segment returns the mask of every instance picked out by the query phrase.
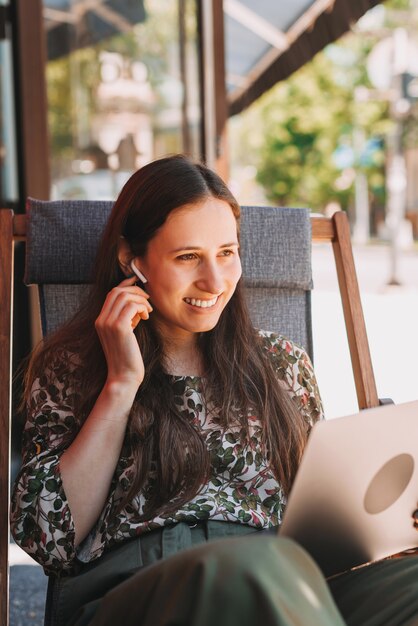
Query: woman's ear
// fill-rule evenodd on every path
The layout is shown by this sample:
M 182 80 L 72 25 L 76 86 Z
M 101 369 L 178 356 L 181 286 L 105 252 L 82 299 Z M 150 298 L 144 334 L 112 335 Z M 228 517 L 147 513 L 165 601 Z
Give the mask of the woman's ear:
M 118 255 L 119 265 L 122 271 L 127 277 L 130 277 L 134 274 L 130 266 L 130 263 L 133 258 L 133 255 L 129 245 L 126 239 L 121 236 L 119 240 L 118 247 Z

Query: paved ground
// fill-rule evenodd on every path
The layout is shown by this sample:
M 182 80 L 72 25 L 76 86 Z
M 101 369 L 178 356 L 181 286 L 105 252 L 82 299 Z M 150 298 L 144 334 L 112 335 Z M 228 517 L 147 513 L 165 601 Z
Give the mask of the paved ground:
M 418 387 L 416 382 L 418 346 L 418 251 L 402 253 L 399 264 L 400 287 L 388 287 L 389 267 L 389 249 L 384 246 L 364 246 L 355 248 L 354 253 L 379 396 L 392 398 L 398 403 L 418 398 Z M 313 316 L 315 347 L 315 367 L 325 406 L 327 418 L 357 412 L 356 400 L 337 284 L 332 253 L 327 246 L 314 246 L 313 265 L 315 287 L 313 297 Z M 43 622 L 43 611 L 47 580 L 40 568 L 16 546 L 11 545 L 11 626 L 41 626 Z
M 44 619 L 44 612 L 47 578 L 43 573 L 41 566 L 25 565 L 12 565 L 10 575 L 10 626 L 42 626 Z

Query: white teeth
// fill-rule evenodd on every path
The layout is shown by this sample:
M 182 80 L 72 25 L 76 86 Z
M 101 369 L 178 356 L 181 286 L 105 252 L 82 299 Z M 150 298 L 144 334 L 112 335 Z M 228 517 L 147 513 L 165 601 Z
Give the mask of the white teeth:
M 192 298 L 185 298 L 185 301 L 190 304 L 201 308 L 209 308 L 215 305 L 217 301 L 218 297 L 213 298 L 215 299 L 209 300 L 203 300 Z

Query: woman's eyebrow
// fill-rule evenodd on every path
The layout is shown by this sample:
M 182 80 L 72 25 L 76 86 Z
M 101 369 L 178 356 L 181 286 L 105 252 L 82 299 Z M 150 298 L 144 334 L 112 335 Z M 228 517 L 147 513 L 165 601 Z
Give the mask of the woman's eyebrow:
M 202 250 L 202 247 L 198 246 L 185 246 L 170 251 L 170 253 L 174 253 L 182 251 L 197 250 L 195 251 Z M 220 249 L 235 246 L 239 246 L 238 241 L 233 241 L 235 242 L 224 243 L 226 244 L 221 244 L 219 247 Z

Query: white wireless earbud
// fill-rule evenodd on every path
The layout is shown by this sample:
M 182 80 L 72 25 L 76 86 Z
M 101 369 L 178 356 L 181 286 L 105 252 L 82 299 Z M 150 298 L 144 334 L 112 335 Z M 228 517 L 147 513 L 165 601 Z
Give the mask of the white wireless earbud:
M 139 279 L 144 284 L 148 282 L 144 275 L 142 273 L 136 266 L 133 259 L 132 261 L 131 259 L 130 266 L 131 268 L 134 273 Z

